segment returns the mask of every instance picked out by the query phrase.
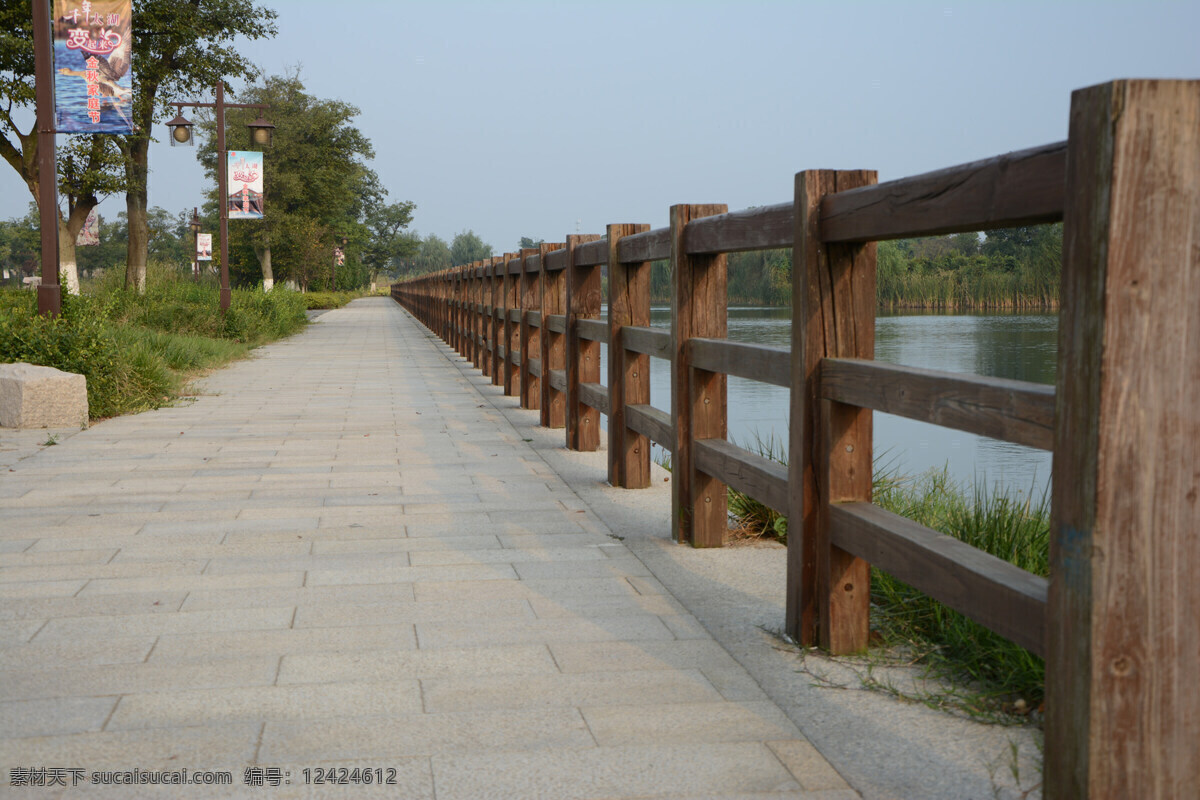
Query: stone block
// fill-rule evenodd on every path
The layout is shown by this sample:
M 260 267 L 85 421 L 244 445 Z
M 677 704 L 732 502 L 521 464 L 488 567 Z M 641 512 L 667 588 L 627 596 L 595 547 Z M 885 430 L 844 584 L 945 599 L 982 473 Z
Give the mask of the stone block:
M 22 363 L 0 364 L 0 427 L 19 428 L 63 428 L 77 426 L 86 427 L 88 420 L 88 406 L 86 380 L 83 375 L 64 372 L 53 368 Z

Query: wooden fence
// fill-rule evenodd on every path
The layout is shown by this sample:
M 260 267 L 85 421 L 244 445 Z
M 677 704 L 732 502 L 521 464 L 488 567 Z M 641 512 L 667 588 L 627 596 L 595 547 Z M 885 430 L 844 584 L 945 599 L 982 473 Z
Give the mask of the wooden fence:
M 872 171 L 809 170 L 797 174 L 793 202 L 730 213 L 721 205 L 673 205 L 668 228 L 609 224 L 605 236 L 581 236 L 395 284 L 393 297 L 551 427 L 564 427 L 567 448 L 598 450 L 601 412 L 608 415 L 608 476 L 613 486 L 647 487 L 651 440 L 672 452 L 673 535 L 696 546 L 721 546 L 727 529 L 726 486 L 735 487 L 790 516 L 785 629 L 799 641 L 843 654 L 866 649 L 869 631 L 869 565 L 873 564 L 1047 659 L 1046 797 L 1187 797 L 1200 783 L 1200 499 L 1200 81 L 1117 81 L 1073 93 L 1068 141 L 881 184 Z M 1065 221 L 1057 387 L 874 363 L 876 240 L 1051 222 Z M 873 409 L 1054 452 L 1050 581 L 871 504 Z M 726 342 L 726 253 L 785 247 L 793 250 L 793 323 L 790 349 Z M 790 388 L 790 425 L 787 468 L 726 441 L 726 382 L 728 374 Z M 671 331 L 649 328 L 650 261 L 671 259 Z M 649 358 L 669 360 L 672 390 L 670 415 L 649 405 Z M 601 320 L 601 271 L 608 272 L 608 320 Z M 609 343 L 607 384 L 600 376 L 600 344 Z

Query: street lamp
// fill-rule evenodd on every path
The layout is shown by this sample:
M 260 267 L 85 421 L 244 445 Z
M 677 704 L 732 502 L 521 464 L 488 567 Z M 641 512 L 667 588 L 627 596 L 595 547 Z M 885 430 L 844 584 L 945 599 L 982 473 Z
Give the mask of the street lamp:
M 224 84 L 219 82 L 215 86 L 215 103 L 187 102 L 172 102 L 179 112 L 175 118 L 167 123 L 171 134 L 172 146 L 193 146 L 192 125 L 180 112 L 183 107 L 214 108 L 217 128 L 217 168 L 220 220 L 219 228 L 220 264 L 220 307 L 223 313 L 229 308 L 231 300 L 228 266 L 228 199 L 226 185 L 227 160 L 225 144 L 225 108 L 244 108 L 267 109 L 268 104 L 244 104 L 224 103 Z M 260 118 L 248 125 L 252 142 L 265 148 L 270 145 L 274 126 Z
M 200 231 L 201 223 L 198 214 L 198 209 L 194 207 L 192 217 L 189 224 L 189 227 L 193 235 L 193 271 L 195 280 L 199 281 L 200 275 L 198 236 Z

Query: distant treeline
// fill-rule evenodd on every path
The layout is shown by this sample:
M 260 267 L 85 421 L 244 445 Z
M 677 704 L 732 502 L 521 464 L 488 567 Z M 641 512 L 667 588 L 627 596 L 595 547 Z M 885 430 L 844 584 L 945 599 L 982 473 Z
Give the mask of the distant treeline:
M 919 309 L 991 309 L 1054 308 L 1058 306 L 1062 242 L 1061 224 L 987 231 L 982 237 L 974 232 L 935 237 L 879 242 L 877 260 L 877 296 L 880 310 Z M 728 300 L 731 305 L 785 306 L 791 304 L 791 250 L 772 250 L 728 255 Z M 653 264 L 651 287 L 653 303 L 669 303 L 670 297 L 669 262 L 660 261 Z

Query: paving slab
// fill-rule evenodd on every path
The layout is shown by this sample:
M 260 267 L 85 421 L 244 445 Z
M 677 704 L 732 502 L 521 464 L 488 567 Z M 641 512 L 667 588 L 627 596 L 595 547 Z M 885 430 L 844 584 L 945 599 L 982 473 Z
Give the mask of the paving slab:
M 272 797 L 840 797 L 858 796 L 756 681 L 607 522 L 575 479 L 552 467 L 536 442 L 512 420 L 516 400 L 482 378 L 389 299 L 374 297 L 322 315 L 305 331 L 209 376 L 193 402 L 97 424 L 46 446 L 26 437 L 8 447 L 0 494 L 0 764 L 69 765 L 90 769 L 227 769 L 235 785 L 195 793 L 88 791 L 94 797 L 269 796 L 242 781 L 246 767 L 284 768 L 294 780 L 269 792 Z M 396 784 L 319 793 L 295 785 L 304 767 L 355 766 L 395 770 Z

